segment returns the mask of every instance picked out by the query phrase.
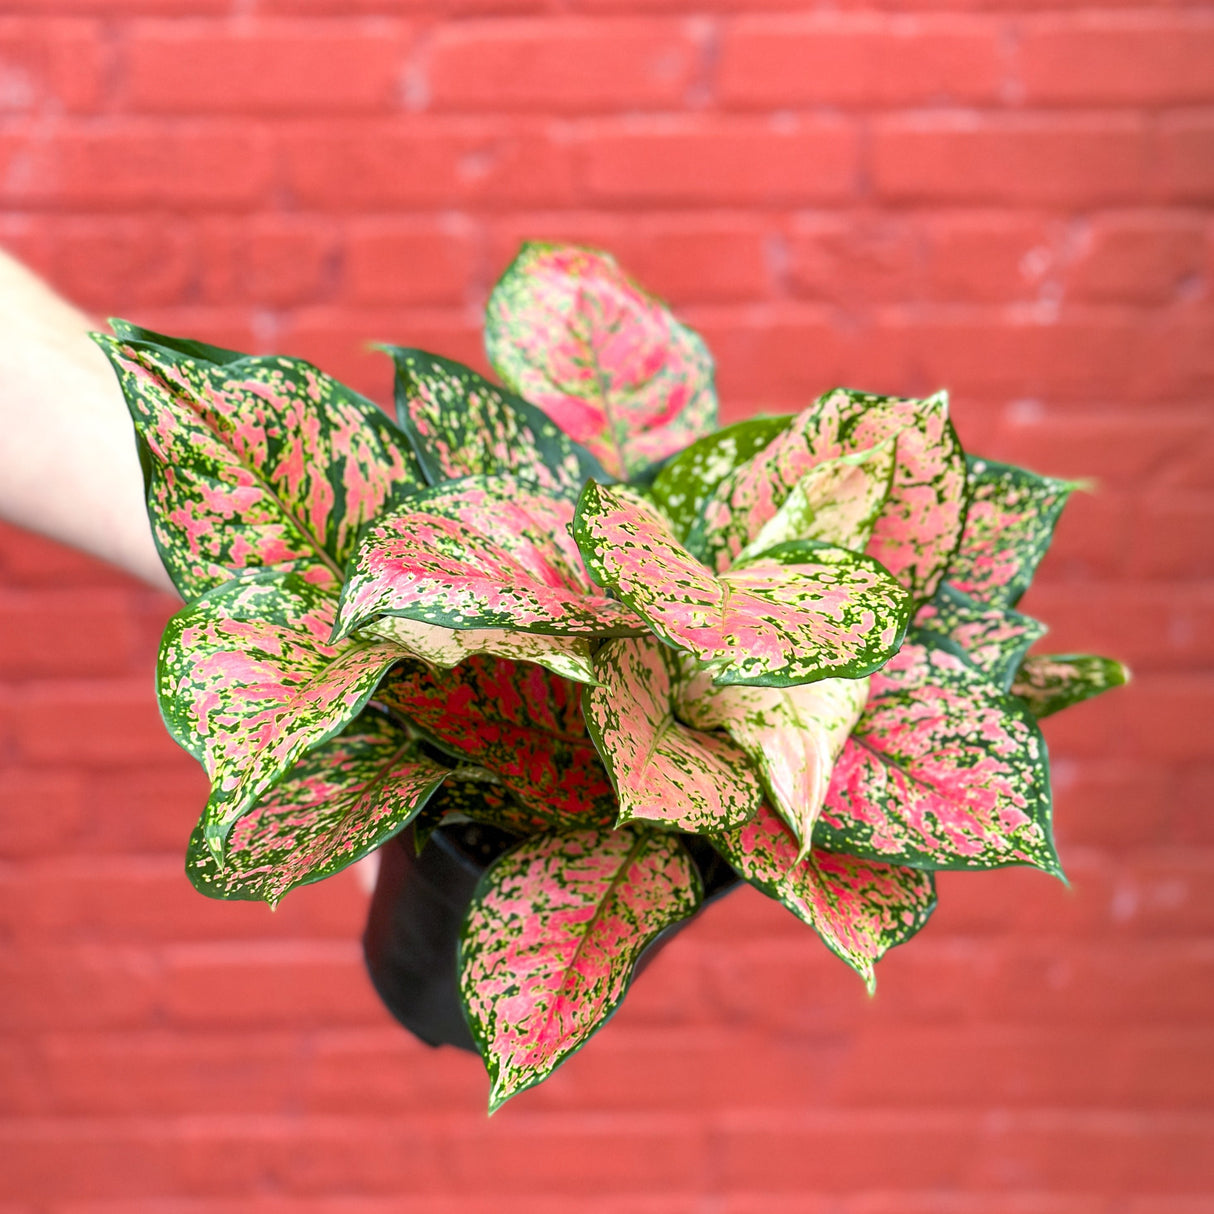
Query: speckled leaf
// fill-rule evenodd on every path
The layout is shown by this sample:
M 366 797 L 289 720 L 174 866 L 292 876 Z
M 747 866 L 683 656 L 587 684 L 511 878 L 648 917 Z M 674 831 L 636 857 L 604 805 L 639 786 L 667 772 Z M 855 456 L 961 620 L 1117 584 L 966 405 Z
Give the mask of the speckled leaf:
M 473 475 L 510 474 L 533 483 L 550 493 L 576 498 L 587 478 L 608 479 L 599 462 L 537 408 L 459 363 L 415 349 L 384 345 L 396 365 L 396 410 L 399 424 L 413 444 L 425 474 L 432 483 Z
M 367 855 L 405 827 L 416 816 L 449 772 L 420 753 L 399 728 L 369 712 L 333 739 L 313 749 L 233 826 L 220 864 L 206 841 L 204 822 L 195 827 L 187 852 L 186 871 L 196 888 L 208 896 L 224 899 L 263 900 L 274 906 L 291 889 L 328 877 Z
M 459 778 L 459 772 L 467 769 L 459 767 L 428 804 L 422 817 L 432 820 L 431 830 L 440 823 L 472 821 L 488 825 L 521 838 L 553 830 L 552 816 L 531 810 L 511 795 L 504 785 L 484 781 Z M 418 823 L 413 828 L 418 833 Z
M 867 549 L 921 601 L 931 597 L 957 545 L 965 509 L 966 477 L 964 457 L 948 416 L 947 396 L 942 393 L 920 401 L 836 390 L 819 399 L 762 451 L 722 481 L 705 505 L 703 522 L 688 544 L 719 570 L 726 568 L 777 512 L 802 476 L 824 461 L 859 452 L 897 438 L 897 461 L 890 492 Z
M 605 488 L 590 482 L 584 491 L 574 520 L 574 536 L 597 582 L 610 588 L 665 641 L 713 665 L 716 682 L 785 685 L 830 676 L 858 677 L 877 668 L 897 650 L 910 611 L 907 594 L 872 558 L 807 541 L 782 545 L 717 577 L 675 540 L 666 520 L 627 488 Z
M 969 459 L 970 501 L 961 542 L 948 572 L 949 581 L 976 600 L 999 606 L 1014 606 L 1027 590 L 1039 562 L 1050 545 L 1055 525 L 1069 496 L 1079 485 L 1038 475 L 1020 468 L 973 457 Z
M 614 785 L 619 803 L 619 823 L 644 819 L 696 834 L 736 826 L 753 816 L 761 799 L 760 785 L 744 753 L 725 739 L 687 727 L 674 719 L 669 662 L 674 656 L 652 637 L 607 642 L 595 658 L 600 685 L 584 693 L 586 723 Z
M 874 964 L 892 947 L 906 941 L 923 927 L 936 905 L 933 877 L 929 872 L 815 849 L 804 859 L 791 831 L 768 806 L 763 806 L 752 821 L 739 829 L 714 838 L 714 843 L 743 878 L 769 895 L 818 932 L 824 944 L 862 976 L 871 993 L 875 986 Z
M 925 646 L 913 637 L 872 681 L 869 701 L 835 768 L 825 804 L 815 830 L 815 843 L 828 849 L 930 869 L 981 869 L 1024 863 L 1061 875 L 1052 839 L 1049 776 L 1045 745 L 1031 715 L 1015 700 L 1001 693 L 957 653 Z
M 375 617 L 391 614 L 452 628 L 508 629 L 552 635 L 613 635 L 634 633 L 642 627 L 620 603 L 593 592 L 576 547 L 567 531 L 574 510 L 570 501 L 551 496 L 510 477 L 471 477 L 415 495 L 404 508 L 383 518 L 365 534 L 351 563 L 341 598 L 339 637 Z
M 932 600 L 920 609 L 915 618 L 915 626 L 921 632 L 942 636 L 956 645 L 973 665 L 987 675 L 1002 692 L 1009 689 L 1014 675 L 1029 647 L 1048 632 L 1047 627 L 1032 618 L 1006 608 L 980 603 L 948 584 L 943 582 Z
M 617 807 L 612 787 L 587 731 L 581 712 L 580 688 L 534 665 L 477 657 L 449 672 L 438 674 L 405 663 L 386 680 L 376 699 L 416 724 L 441 748 L 491 770 L 518 800 L 553 826 L 606 825 L 615 821 Z
M 467 1021 L 483 1056 L 491 1079 L 490 1110 L 542 1080 L 603 1025 L 622 1000 L 640 954 L 661 931 L 694 913 L 703 897 L 698 875 L 682 843 L 668 834 L 626 828 L 618 831 L 582 831 L 527 839 L 495 862 L 479 883 L 465 920 L 460 947 L 460 988 Z
M 698 521 L 705 503 L 720 482 L 734 470 L 761 450 L 789 425 L 791 418 L 787 416 L 755 418 L 736 423 L 703 437 L 675 456 L 659 471 L 650 488 L 650 496 L 670 522 L 675 536 L 684 544 Z
M 375 405 L 299 359 L 279 357 L 250 357 L 161 336 L 115 321 L 119 336 L 93 335 L 115 368 L 139 436 L 153 533 L 167 571 L 187 602 L 245 568 L 263 566 L 291 569 L 316 582 L 335 585 L 361 527 L 380 513 L 395 494 L 414 490 L 424 483 L 415 457 L 401 434 Z
M 711 356 L 699 336 L 678 322 L 666 307 L 630 280 L 608 254 L 573 246 L 527 243 L 493 290 L 486 309 L 486 347 L 491 363 L 506 384 L 547 414 L 574 439 L 588 447 L 611 476 L 632 478 L 716 427 L 716 404 Z
M 765 523 L 756 536 L 735 558 L 735 563 L 750 559 L 777 545 L 796 540 L 814 540 L 861 552 L 870 541 L 875 525 L 887 503 L 896 463 L 896 438 L 872 448 L 818 464 L 798 481 L 776 514 Z
M 1039 719 L 1129 682 L 1130 673 L 1127 667 L 1114 659 L 1095 655 L 1047 655 L 1035 654 L 1026 658 L 1015 675 L 1011 691 L 1024 702 L 1035 717 Z
M 208 593 L 172 617 L 162 639 L 157 675 L 161 712 L 173 738 L 204 765 L 213 787 L 202 817 L 207 844 L 219 856 L 231 827 L 309 750 L 335 735 L 359 714 L 386 670 L 403 656 L 398 645 L 349 640 L 332 646 L 327 641 L 336 614 L 333 597 L 296 575 L 262 571 L 243 575 Z
M 361 629 L 362 634 L 397 643 L 411 656 L 440 669 L 452 668 L 476 655 L 488 655 L 536 663 L 565 678 L 584 683 L 595 682 L 590 638 L 571 636 L 550 636 L 499 629 L 451 629 L 394 616 L 385 616 Z
M 788 687 L 714 686 L 708 671 L 693 670 L 677 683 L 676 708 L 680 717 L 698 730 L 722 730 L 744 751 L 755 767 L 772 806 L 790 827 L 800 846 L 799 859 L 809 853 L 813 827 L 823 804 L 834 765 L 866 702 L 869 679 L 824 679 L 814 683 Z

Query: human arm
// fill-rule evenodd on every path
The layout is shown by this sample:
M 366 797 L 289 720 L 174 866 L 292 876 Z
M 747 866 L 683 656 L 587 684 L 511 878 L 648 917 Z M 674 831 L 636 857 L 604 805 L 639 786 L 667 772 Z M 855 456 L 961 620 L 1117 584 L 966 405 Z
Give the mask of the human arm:
M 0 517 L 102 558 L 161 589 L 172 589 L 153 542 L 143 497 L 142 482 L 132 426 L 116 379 L 104 355 L 88 337 L 90 319 L 56 295 L 32 273 L 0 249 Z

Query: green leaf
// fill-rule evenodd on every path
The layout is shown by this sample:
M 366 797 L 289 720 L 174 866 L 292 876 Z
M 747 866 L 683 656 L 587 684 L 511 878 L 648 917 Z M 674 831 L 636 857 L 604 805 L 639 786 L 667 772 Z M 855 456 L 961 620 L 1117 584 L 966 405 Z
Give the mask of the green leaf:
M 615 794 L 587 731 L 581 710 L 581 689 L 534 665 L 477 657 L 442 675 L 405 663 L 392 673 L 376 696 L 378 701 L 415 724 L 441 749 L 490 770 L 515 798 L 553 827 L 611 825 L 617 813 Z
M 1005 607 L 1013 607 L 1028 589 L 1035 570 L 1050 545 L 1056 523 L 1069 496 L 1079 485 L 1041 476 L 1017 467 L 972 457 L 968 460 L 970 500 L 961 542 L 948 572 L 949 581 L 977 601 Z
M 933 877 L 928 872 L 815 849 L 806 857 L 801 857 L 799 844 L 786 825 L 765 805 L 752 821 L 737 830 L 714 837 L 713 842 L 744 879 L 779 902 L 816 931 L 828 948 L 863 976 L 870 993 L 875 987 L 874 964 L 892 947 L 907 940 L 923 927 L 936 905 Z
M 471 768 L 461 765 L 428 803 L 423 817 L 430 819 L 425 837 L 439 824 L 466 821 L 478 822 L 520 837 L 551 831 L 553 827 L 552 815 L 537 813 L 529 809 L 509 793 L 505 786 L 491 781 L 496 778 L 486 771 L 475 779 L 460 777 Z M 419 850 L 425 841 L 419 828 L 421 819 L 413 826 Z
M 339 637 L 382 615 L 397 615 L 450 628 L 510 629 L 549 635 L 614 635 L 635 633 L 642 627 L 621 604 L 593 592 L 577 548 L 567 532 L 574 510 L 569 500 L 547 495 L 527 483 L 505 477 L 470 477 L 419 493 L 402 509 L 384 517 L 366 532 L 351 563 L 341 598 Z
M 527 242 L 493 290 L 486 309 L 486 350 L 496 371 L 508 386 L 538 407 L 574 439 L 585 445 L 613 477 L 632 478 L 715 428 L 717 411 L 711 355 L 698 335 L 678 322 L 666 307 L 626 277 L 608 254 L 571 246 Z
M 352 639 L 331 646 L 327 641 L 336 615 L 332 596 L 298 576 L 271 570 L 245 574 L 202 596 L 169 620 L 162 641 L 156 677 L 162 715 L 173 739 L 203 764 L 213 787 L 202 818 L 205 841 L 219 859 L 231 827 L 310 750 L 342 731 L 361 711 L 387 669 L 404 656 L 397 644 Z
M 167 571 L 187 602 L 226 581 L 239 570 L 261 566 L 292 570 L 318 583 L 336 585 L 359 531 L 396 496 L 424 485 L 418 463 L 403 437 L 375 405 L 297 358 L 241 356 L 197 343 L 175 340 L 114 321 L 120 336 L 92 335 L 114 365 L 138 434 L 153 534 Z
M 980 603 L 948 584 L 942 583 L 932 601 L 922 607 L 915 617 L 915 627 L 922 634 L 933 634 L 944 638 L 959 648 L 975 668 L 985 673 L 1001 691 L 1008 691 L 1016 671 L 1030 646 L 1048 632 L 1047 627 L 1034 619 L 1006 608 Z
M 675 540 L 668 524 L 651 506 L 625 487 L 607 488 L 589 482 L 575 514 L 573 534 L 596 581 L 610 588 L 667 643 L 714 665 L 716 682 L 785 685 L 830 676 L 859 677 L 877 668 L 897 650 L 911 606 L 906 592 L 872 558 L 808 541 L 782 545 L 717 577 Z
M 966 481 L 964 457 L 949 418 L 947 396 L 941 393 L 923 400 L 886 397 L 839 389 L 820 398 L 764 449 L 724 479 L 705 504 L 702 523 L 688 543 L 716 569 L 725 569 L 757 536 L 807 473 L 826 461 L 866 451 L 896 438 L 896 466 L 886 505 L 874 527 L 867 550 L 920 601 L 931 597 L 956 548 L 965 509 Z
M 532 482 L 548 493 L 576 498 L 587 479 L 608 479 L 597 459 L 563 432 L 539 409 L 459 363 L 416 349 L 382 346 L 394 359 L 396 370 L 396 405 L 398 422 L 414 446 L 424 472 L 432 484 L 471 475 L 509 475 Z
M 723 730 L 753 763 L 771 804 L 792 831 L 799 844 L 798 861 L 810 852 L 813 827 L 823 804 L 834 765 L 865 704 L 869 686 L 869 679 L 830 679 L 789 687 L 714 686 L 709 672 L 701 668 L 687 672 L 676 688 L 676 706 L 679 717 L 699 730 Z
M 233 826 L 220 864 L 207 841 L 202 821 L 190 836 L 186 872 L 197 890 L 213 898 L 264 901 L 275 906 L 291 889 L 326 878 L 362 858 L 410 824 L 450 772 L 424 756 L 399 728 L 374 714 L 366 713 L 339 735 L 313 749 Z
M 1039 719 L 1129 682 L 1131 673 L 1126 666 L 1112 658 L 1079 654 L 1050 655 L 1034 654 L 1026 658 L 1017 672 L 1011 689 L 1014 695 L 1024 701 L 1034 716 Z
M 460 989 L 467 1021 L 491 1077 L 490 1111 L 546 1077 L 596 1032 L 620 1004 L 642 951 L 660 932 L 694 913 L 702 898 L 700 880 L 691 859 L 676 837 L 658 832 L 625 829 L 538 836 L 522 842 L 492 865 L 477 887 L 464 925 L 460 948 Z
M 740 465 L 764 448 L 789 425 L 791 418 L 787 416 L 755 418 L 736 423 L 699 439 L 670 460 L 655 477 L 649 494 L 664 515 L 670 520 L 673 532 L 680 542 L 689 543 L 688 537 L 699 520 L 705 503 L 721 481 Z M 696 556 L 704 555 L 692 548 Z
M 1046 747 L 1034 720 L 1019 702 L 1003 694 L 955 652 L 929 647 L 914 633 L 888 666 L 872 677 L 868 704 L 836 765 L 824 807 L 815 828 L 815 843 L 830 850 L 928 869 L 985 869 L 1014 864 L 1031 864 L 1061 876 L 1052 836 L 1050 788 Z
M 751 559 L 780 544 L 800 540 L 813 540 L 856 551 L 863 551 L 871 539 L 874 528 L 887 503 L 896 466 L 896 439 L 891 439 L 875 447 L 818 464 L 797 482 L 777 513 L 765 523 L 756 536 L 734 559 L 735 564 Z
M 743 752 L 724 739 L 688 728 L 674 719 L 669 661 L 673 658 L 654 638 L 620 639 L 605 644 L 596 657 L 596 671 L 600 685 L 587 691 L 584 702 L 587 726 L 614 785 L 619 804 L 619 824 L 640 819 L 694 833 L 738 825 L 753 815 L 761 799 L 759 784 Z

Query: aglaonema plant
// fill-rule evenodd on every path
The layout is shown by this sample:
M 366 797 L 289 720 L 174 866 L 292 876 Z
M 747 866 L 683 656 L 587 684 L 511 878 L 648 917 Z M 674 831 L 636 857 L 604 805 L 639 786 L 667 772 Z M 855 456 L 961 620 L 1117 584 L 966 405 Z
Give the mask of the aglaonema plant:
M 795 416 L 762 417 L 718 429 L 712 358 L 702 341 L 599 251 L 528 243 L 491 294 L 486 347 L 502 385 L 437 355 L 394 346 L 397 421 L 304 361 L 243 355 L 116 322 L 98 341 L 115 367 L 135 422 L 156 545 L 186 605 L 167 625 L 158 663 L 158 695 L 169 733 L 205 767 L 213 788 L 188 847 L 187 874 L 210 897 L 268 901 L 344 869 L 416 822 L 419 839 L 444 820 L 487 822 L 516 840 L 485 872 L 467 910 L 458 959 L 464 1014 L 491 1076 L 491 1108 L 547 1077 L 612 1015 L 646 946 L 700 907 L 704 888 L 687 840 L 700 835 L 745 880 L 799 917 L 872 988 L 876 961 L 922 928 L 935 906 L 933 871 L 1028 864 L 1058 876 L 1046 750 L 1036 719 L 1124 682 L 1124 667 L 1101 656 L 1027 654 L 1046 629 L 1016 610 L 1073 484 L 964 454 L 941 394 L 918 400 L 834 389 Z

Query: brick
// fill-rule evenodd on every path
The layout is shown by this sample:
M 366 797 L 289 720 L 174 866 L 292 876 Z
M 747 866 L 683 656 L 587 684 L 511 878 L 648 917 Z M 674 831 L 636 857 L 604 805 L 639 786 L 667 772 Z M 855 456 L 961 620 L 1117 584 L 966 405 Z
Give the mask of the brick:
M 136 586 L 134 579 L 104 564 L 99 560 L 5 522 L 0 522 L 0 576 L 7 587 L 56 586 L 68 583 L 80 587 L 100 587 L 132 589 Z
M 999 96 L 1004 75 L 997 24 L 952 16 L 892 18 L 878 14 L 824 13 L 793 17 L 745 17 L 725 27 L 719 52 L 718 85 L 721 101 L 731 107 L 786 107 L 829 104 L 869 106 L 955 102 L 990 102 Z
M 79 828 L 84 808 L 84 783 L 78 774 L 62 771 L 31 771 L 7 766 L 0 769 L 0 853 L 4 859 L 34 855 L 66 847 Z
M 1098 217 L 1083 229 L 1076 254 L 1066 276 L 1067 298 L 1097 301 L 1126 302 L 1147 306 L 1168 303 L 1189 296 L 1202 274 L 1207 251 L 1204 225 L 1193 217 L 1148 214 Z
M 95 22 L 67 19 L 44 19 L 37 22 L 15 18 L 0 18 L 0 113 L 39 113 L 52 108 L 70 112 L 88 112 L 96 110 L 103 102 L 110 57 L 100 28 Z
M 834 215 L 808 215 L 795 218 L 781 247 L 780 265 L 790 290 L 795 296 L 812 301 L 855 305 L 903 300 L 915 294 L 922 253 L 919 238 L 905 221 L 891 217 L 859 219 Z
M 160 763 L 143 762 L 99 768 L 86 761 L 90 812 L 73 836 L 63 839 L 58 850 L 91 853 L 180 853 L 208 795 L 209 785 L 200 765 L 182 752 L 169 752 Z
M 1175 115 L 1161 119 L 1159 138 L 1159 170 L 1160 192 L 1164 198 L 1205 204 L 1214 192 L 1214 121 L 1204 115 Z
M 42 591 L 17 593 L 0 591 L 0 679 L 60 675 L 75 678 L 120 673 L 128 667 L 133 637 L 129 612 L 129 596 L 121 591 Z
M 1017 57 L 1020 82 L 1029 105 L 1170 105 L 1207 103 L 1214 98 L 1214 22 L 1204 13 L 1115 13 L 1097 12 L 1031 19 L 1021 28 Z
M 1114 849 L 1131 848 L 1178 841 L 1180 811 L 1176 804 L 1180 782 L 1178 774 L 1166 764 L 1122 759 L 1112 754 L 1097 760 L 1079 761 L 1056 753 L 1051 761 L 1051 781 L 1055 795 L 1054 824 L 1061 846 L 1079 845 Z
M 409 304 L 459 304 L 465 299 L 477 267 L 477 236 L 469 223 L 457 220 L 360 219 L 348 226 L 345 242 L 344 292 L 356 305 Z
M 156 965 L 146 952 L 134 947 L 110 947 L 95 945 L 43 945 L 37 948 L 0 948 L 0 973 L 6 994 L 0 1008 L 0 1025 L 5 1031 L 27 1034 L 61 1028 L 125 1028 L 146 1026 L 153 1011 L 156 983 Z
M 558 113 L 613 109 L 680 108 L 697 76 L 698 47 L 692 26 L 681 22 L 641 20 L 489 21 L 442 25 L 429 48 L 427 80 L 430 104 L 437 109 L 491 111 L 540 109 Z
M 1137 503 L 1127 538 L 1129 570 L 1137 577 L 1167 579 L 1214 579 L 1214 493 L 1192 493 L 1147 495 Z
M 0 134 L 0 199 L 7 203 L 73 207 L 247 205 L 264 198 L 272 168 L 264 133 L 243 124 L 231 126 L 192 123 L 169 131 L 160 124 L 124 120 L 96 128 L 62 126 L 53 141 L 32 143 L 25 135 L 10 130 Z
M 588 129 L 580 140 L 585 189 L 591 198 L 623 204 L 662 203 L 751 203 L 823 201 L 847 197 L 855 188 L 857 168 L 857 136 L 849 124 L 832 118 L 791 118 L 786 121 L 762 121 L 710 119 L 643 119 Z
M 1094 206 L 1141 197 L 1151 180 L 1148 129 L 1143 120 L 1135 116 L 941 115 L 923 114 L 879 118 L 872 126 L 872 179 L 878 196 L 893 202 L 1019 203 Z
M 135 24 L 127 36 L 126 103 L 136 111 L 154 113 L 236 113 L 385 112 L 393 109 L 409 46 L 408 30 L 398 22 L 378 23 L 373 30 L 359 31 L 326 23 L 257 21 L 215 25 L 209 23 L 173 21 Z
M 278 214 L 265 214 L 246 217 L 207 217 L 199 225 L 199 241 L 206 251 L 197 274 L 202 297 L 221 305 L 235 300 L 262 307 L 285 307 L 314 304 L 333 294 L 339 239 L 333 225 L 315 218 Z
M 1047 219 L 997 213 L 947 213 L 929 216 L 924 223 L 924 266 L 925 294 L 932 300 L 966 302 L 998 302 L 1036 299 L 1048 292 L 1059 265 L 1062 224 Z
M 519 204 L 558 205 L 573 197 L 569 147 L 546 126 L 464 119 L 411 119 L 388 123 L 364 123 L 355 128 L 336 123 L 302 124 L 282 137 L 287 183 L 301 202 L 324 209 L 340 210 L 453 205 L 476 202 L 493 209 Z

